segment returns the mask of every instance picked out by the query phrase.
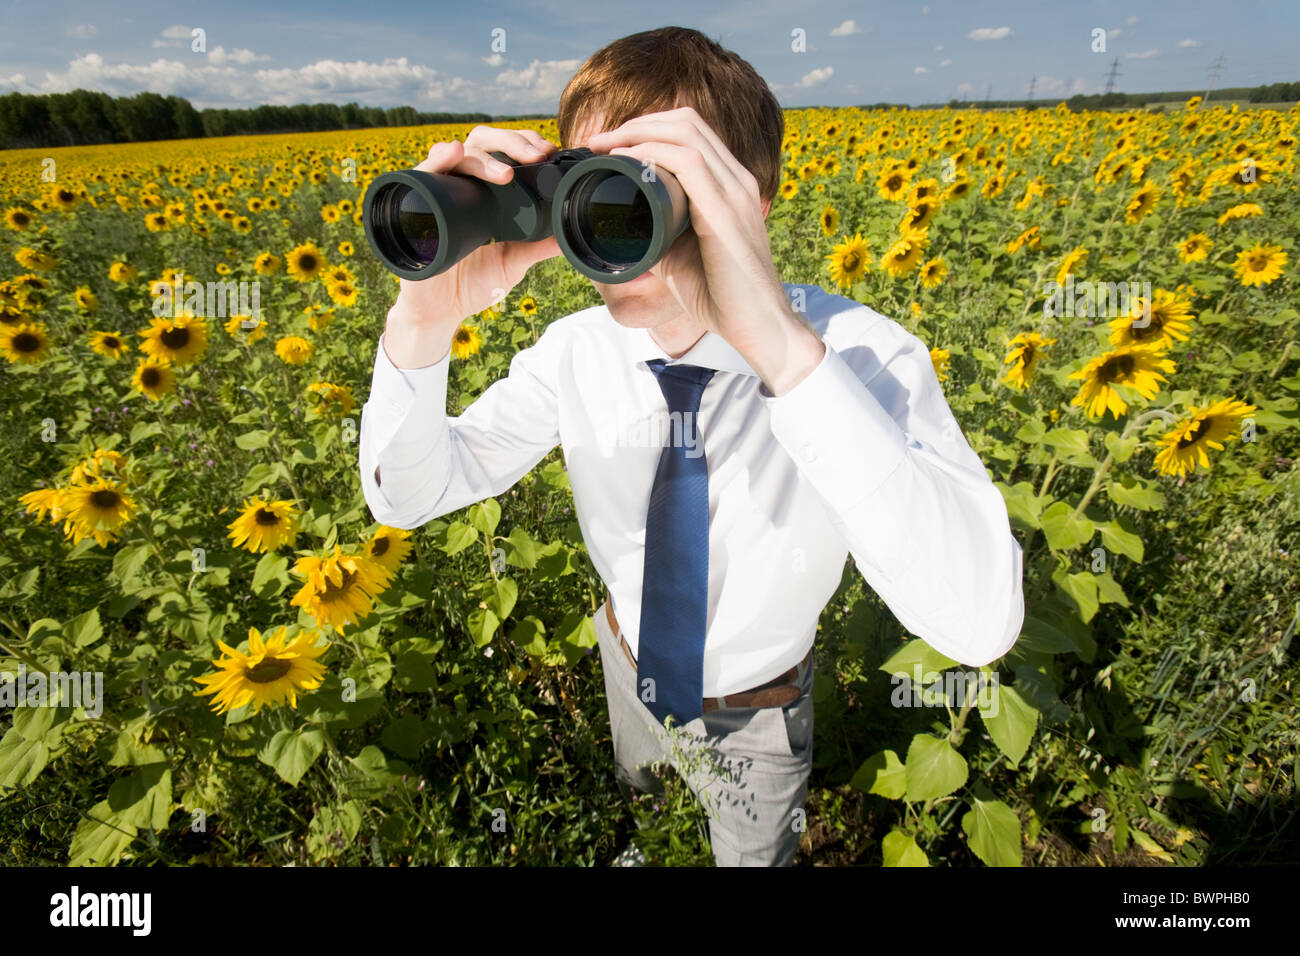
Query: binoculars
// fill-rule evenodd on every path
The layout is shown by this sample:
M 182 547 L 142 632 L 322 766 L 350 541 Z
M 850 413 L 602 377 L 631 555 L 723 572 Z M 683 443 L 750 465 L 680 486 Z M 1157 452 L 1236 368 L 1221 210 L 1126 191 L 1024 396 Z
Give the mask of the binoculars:
M 492 157 L 515 168 L 511 182 L 500 186 L 467 174 L 434 174 L 414 169 L 384 173 L 371 182 L 363 201 L 363 227 L 370 246 L 389 271 L 412 281 L 440 274 L 484 244 L 493 241 L 536 241 L 554 235 L 565 257 L 583 275 L 609 285 L 633 280 L 654 266 L 689 224 L 688 199 L 675 177 L 629 156 L 598 155 L 586 148 L 565 149 L 540 163 L 520 164 L 501 152 L 491 152 Z

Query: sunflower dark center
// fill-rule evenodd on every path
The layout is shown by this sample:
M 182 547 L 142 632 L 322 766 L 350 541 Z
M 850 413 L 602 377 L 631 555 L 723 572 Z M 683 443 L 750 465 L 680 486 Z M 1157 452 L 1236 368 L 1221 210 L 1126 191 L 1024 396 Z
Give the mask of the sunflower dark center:
M 118 493 L 110 489 L 98 489 L 90 494 L 89 499 L 90 503 L 97 509 L 108 510 L 115 508 L 120 503 L 120 497 Z
M 1202 419 L 1196 423 L 1190 431 L 1179 440 L 1177 447 L 1184 448 L 1196 443 L 1208 429 L 1210 424 L 1210 419 Z
M 161 381 L 161 373 L 155 368 L 150 367 L 143 370 L 141 374 L 141 381 L 144 386 L 149 387 L 157 386 Z
M 1102 364 L 1098 371 L 1098 379 L 1104 382 L 1109 382 L 1128 377 L 1133 371 L 1135 362 L 1131 355 L 1121 355 L 1108 360 Z
M 852 271 L 858 268 L 860 261 L 860 256 L 855 252 L 848 252 L 843 259 L 843 268 L 847 271 Z
M 388 538 L 380 538 L 373 542 L 371 550 L 372 556 L 379 557 L 383 555 L 389 550 L 390 542 Z
M 270 683 L 280 679 L 289 673 L 292 666 L 291 661 L 275 658 L 266 658 L 251 667 L 245 668 L 244 677 L 254 683 Z
M 455 334 L 455 338 L 458 343 L 468 343 L 471 339 L 470 335 L 467 331 L 462 329 L 457 331 Z
M 317 265 L 317 261 L 315 257 L 310 254 L 303 254 L 299 260 L 299 268 L 302 270 L 307 271 L 315 269 Z
M 111 348 L 117 348 L 120 344 L 120 340 L 114 336 L 105 336 L 102 341 L 105 346 Z
M 263 526 L 274 526 L 280 523 L 280 517 L 274 512 L 265 508 L 259 508 L 254 517 L 257 524 Z
M 339 596 L 344 594 L 349 591 L 352 584 L 356 577 L 356 573 L 347 569 L 342 569 L 342 584 L 337 586 L 327 579 L 325 582 L 325 588 L 321 595 L 321 600 L 326 601 L 336 600 Z
M 190 331 L 184 327 L 167 329 L 160 334 L 160 339 L 164 345 L 170 349 L 177 350 L 184 348 L 190 341 Z
M 40 339 L 32 333 L 25 333 L 16 334 L 12 340 L 14 350 L 18 352 L 29 353 L 33 353 L 39 351 L 40 345 Z

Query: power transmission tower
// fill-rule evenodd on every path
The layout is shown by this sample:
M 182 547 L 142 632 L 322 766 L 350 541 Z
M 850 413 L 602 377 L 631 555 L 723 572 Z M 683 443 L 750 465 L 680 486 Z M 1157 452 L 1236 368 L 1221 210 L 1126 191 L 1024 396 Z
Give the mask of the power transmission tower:
M 1034 97 L 1034 93 L 1036 84 L 1036 74 L 1031 79 L 1028 90 L 1028 99 L 1032 101 Z
M 989 101 L 991 94 L 991 84 L 988 84 L 984 101 L 986 105 Z
M 1212 91 L 1219 75 L 1225 63 L 1225 58 L 1222 51 L 1210 68 L 1210 79 L 1209 84 L 1203 101 L 1208 102 Z
M 1113 62 L 1111 68 L 1106 77 L 1105 94 L 1109 94 L 1114 90 L 1115 82 L 1119 75 L 1119 59 L 1117 56 Z

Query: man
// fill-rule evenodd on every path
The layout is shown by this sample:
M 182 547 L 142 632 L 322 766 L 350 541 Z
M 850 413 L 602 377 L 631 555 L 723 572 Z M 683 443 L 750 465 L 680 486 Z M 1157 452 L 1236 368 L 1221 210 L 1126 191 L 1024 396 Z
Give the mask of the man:
M 923 342 L 859 302 L 779 280 L 764 222 L 779 183 L 784 130 L 781 108 L 751 66 L 695 31 L 672 27 L 624 37 L 593 55 L 565 88 L 557 120 L 563 145 L 628 155 L 675 176 L 689 198 L 691 225 L 652 271 L 626 284 L 594 283 L 606 304 L 555 320 L 460 417 L 445 417 L 450 340 L 458 324 L 515 285 L 534 261 L 560 254 L 555 240 L 484 245 L 445 275 L 403 284 L 377 351 L 371 395 L 363 410 L 359 459 L 365 497 L 377 521 L 408 529 L 508 489 L 558 444 L 563 447 L 579 523 L 594 566 L 613 597 L 596 614 L 619 781 L 625 789 L 658 790 L 648 765 L 663 758 L 679 770 L 709 810 L 712 849 L 719 865 L 789 865 L 795 856 L 811 761 L 813 645 L 819 615 L 839 584 L 847 556 L 906 628 L 968 667 L 987 664 L 1010 650 L 1022 623 L 1021 557 L 1002 498 L 950 413 Z M 512 172 L 486 155 L 500 149 L 519 161 L 536 161 L 556 149 L 534 132 L 476 127 L 464 142 L 437 143 L 421 168 L 508 182 Z

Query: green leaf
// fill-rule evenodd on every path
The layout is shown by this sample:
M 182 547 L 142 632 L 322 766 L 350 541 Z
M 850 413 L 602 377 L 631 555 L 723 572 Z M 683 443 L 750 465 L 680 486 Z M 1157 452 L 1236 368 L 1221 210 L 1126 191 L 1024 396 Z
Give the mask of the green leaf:
M 1099 608 L 1099 601 L 1097 593 L 1097 584 L 1094 574 L 1090 572 L 1081 572 L 1066 574 L 1058 569 L 1052 576 L 1058 587 L 1074 602 L 1081 620 L 1085 623 L 1091 620 Z
M 916 638 L 908 641 L 887 660 L 878 669 L 892 675 L 915 678 L 918 670 L 923 680 L 925 675 L 944 671 L 961 665 L 935 650 L 922 639 Z
M 308 827 L 307 848 L 315 859 L 325 859 L 337 856 L 356 841 L 362 825 L 362 816 L 360 806 L 356 801 L 350 801 L 337 808 L 324 806 L 316 813 Z
M 1046 431 L 1045 425 L 1040 421 L 1035 419 L 1027 422 L 1018 429 L 1014 436 L 1017 439 L 1028 444 L 1037 444 L 1041 442 Z
M 380 739 L 384 745 L 401 756 L 410 759 L 417 758 L 423 746 L 431 737 L 430 731 L 423 720 L 415 714 L 407 714 L 388 724 L 381 733 Z
M 1054 551 L 1070 550 L 1084 544 L 1092 538 L 1095 529 L 1092 521 L 1082 515 L 1072 517 L 1073 510 L 1067 502 L 1056 501 L 1042 513 L 1041 526 L 1049 546 Z
M 283 730 L 276 733 L 257 756 L 261 762 L 274 768 L 281 779 L 295 787 L 325 748 L 326 739 L 324 733 L 318 729 L 293 730 Z
M 480 503 L 473 505 L 469 510 L 469 520 L 471 525 L 480 532 L 490 535 L 494 534 L 501 518 L 501 505 L 493 498 L 489 498 Z
M 155 830 L 163 830 L 171 816 L 173 805 L 171 773 L 168 763 L 158 762 L 139 767 L 136 772 L 114 782 L 109 788 L 108 803 L 116 820 L 138 827 L 148 827 Z
M 1004 499 L 1010 519 L 1019 522 L 1024 529 L 1035 529 L 1040 527 L 1040 516 L 1050 498 L 1039 497 L 1035 492 L 1031 483 L 1025 481 L 1010 487 L 1001 482 L 995 482 Z
M 137 830 L 135 826 L 117 821 L 107 799 L 92 807 L 78 824 L 71 841 L 69 861 L 69 866 L 109 866 L 115 864 L 134 840 Z
M 999 683 L 995 686 L 991 701 L 981 694 L 977 705 L 985 726 L 994 742 L 1007 757 L 1014 769 L 1027 751 L 1036 728 L 1039 715 L 1039 711 L 1026 701 L 1014 687 Z
M 80 648 L 88 646 L 99 640 L 104 635 L 97 607 L 92 608 L 67 623 L 65 627 L 65 632 L 76 648 Z
M 1020 639 L 1027 650 L 1050 654 L 1073 652 L 1089 663 L 1095 658 L 1097 647 L 1088 630 L 1080 620 L 1074 606 L 1065 604 L 1061 599 L 1053 595 L 1038 603 L 1026 614 Z
M 919 802 L 945 796 L 964 785 L 968 776 L 968 764 L 946 739 L 922 733 L 914 736 L 909 747 L 906 759 L 906 799 L 910 802 Z
M 256 566 L 252 581 L 252 589 L 259 593 L 265 584 L 272 581 L 279 581 L 283 583 L 287 576 L 288 558 L 275 552 L 266 552 Z
M 1022 863 L 1021 822 L 1012 809 L 1000 801 L 986 801 L 972 799 L 972 809 L 963 816 L 961 824 L 973 852 L 988 866 L 1019 867 Z
M 1107 494 L 1116 504 L 1146 511 L 1154 511 L 1162 509 L 1165 503 L 1165 496 L 1156 488 L 1128 475 L 1123 475 L 1119 482 L 1108 482 L 1106 486 Z
M 545 626 L 539 618 L 529 614 L 519 622 L 510 634 L 509 638 L 521 650 L 531 656 L 540 656 L 546 652 Z
M 114 555 L 113 564 L 113 577 L 121 583 L 125 583 L 133 579 L 147 561 L 151 553 L 147 544 L 125 545 Z
M 902 799 L 906 789 L 906 767 L 893 750 L 884 750 L 867 759 L 859 768 L 850 782 L 851 786 L 864 792 L 878 795 L 893 800 Z
M 1097 590 L 1097 596 L 1100 603 L 1114 603 L 1126 607 L 1131 606 L 1121 586 L 1113 578 L 1110 571 L 1094 574 Z
M 442 549 L 447 555 L 454 555 L 468 548 L 478 540 L 477 534 L 473 528 L 463 522 L 455 521 L 447 527 L 445 535 L 446 542 Z
M 1124 528 L 1120 521 L 1110 521 L 1097 525 L 1101 532 L 1102 543 L 1107 548 L 1117 554 L 1121 554 L 1138 563 L 1142 563 L 1144 556 L 1144 546 L 1140 536 Z
M 886 835 L 882 842 L 883 865 L 887 867 L 926 867 L 930 865 L 927 857 L 912 837 L 900 830 L 895 829 Z
M 535 569 L 540 551 L 537 542 L 532 539 L 526 531 L 519 527 L 515 527 L 507 538 L 506 561 L 510 564 L 528 569 Z
M 244 450 L 251 450 L 264 448 L 269 445 L 271 437 L 269 433 L 263 430 L 254 430 L 237 436 L 234 440 L 237 447 Z
M 489 609 L 475 609 L 468 615 L 467 624 L 471 635 L 477 647 L 483 647 L 490 642 L 500 623 L 499 619 L 495 613 Z
M 162 433 L 162 428 L 161 423 L 156 422 L 139 422 L 132 427 L 128 440 L 130 445 L 134 446 L 148 438 L 158 435 Z
M 1104 442 L 1108 451 L 1113 457 L 1116 462 L 1125 462 L 1131 457 L 1140 443 L 1138 438 L 1132 437 L 1125 439 L 1115 432 L 1106 432 Z
M 516 603 L 518 594 L 518 584 L 511 578 L 501 578 L 495 582 L 494 593 L 485 600 L 488 606 L 497 616 L 501 620 L 508 618 Z
M 1088 432 L 1078 429 L 1056 428 L 1046 432 L 1043 436 L 1043 443 L 1054 449 L 1061 460 L 1067 463 L 1083 467 L 1093 467 L 1098 463 L 1089 451 Z
M 567 614 L 556 630 L 569 666 L 573 665 L 586 654 L 587 649 L 597 646 L 598 639 L 593 618 L 589 615 L 578 611 L 572 611 Z
M 47 765 L 49 758 L 49 750 L 41 740 L 28 740 L 15 728 L 10 728 L 0 740 L 0 787 L 24 787 L 31 783 Z

